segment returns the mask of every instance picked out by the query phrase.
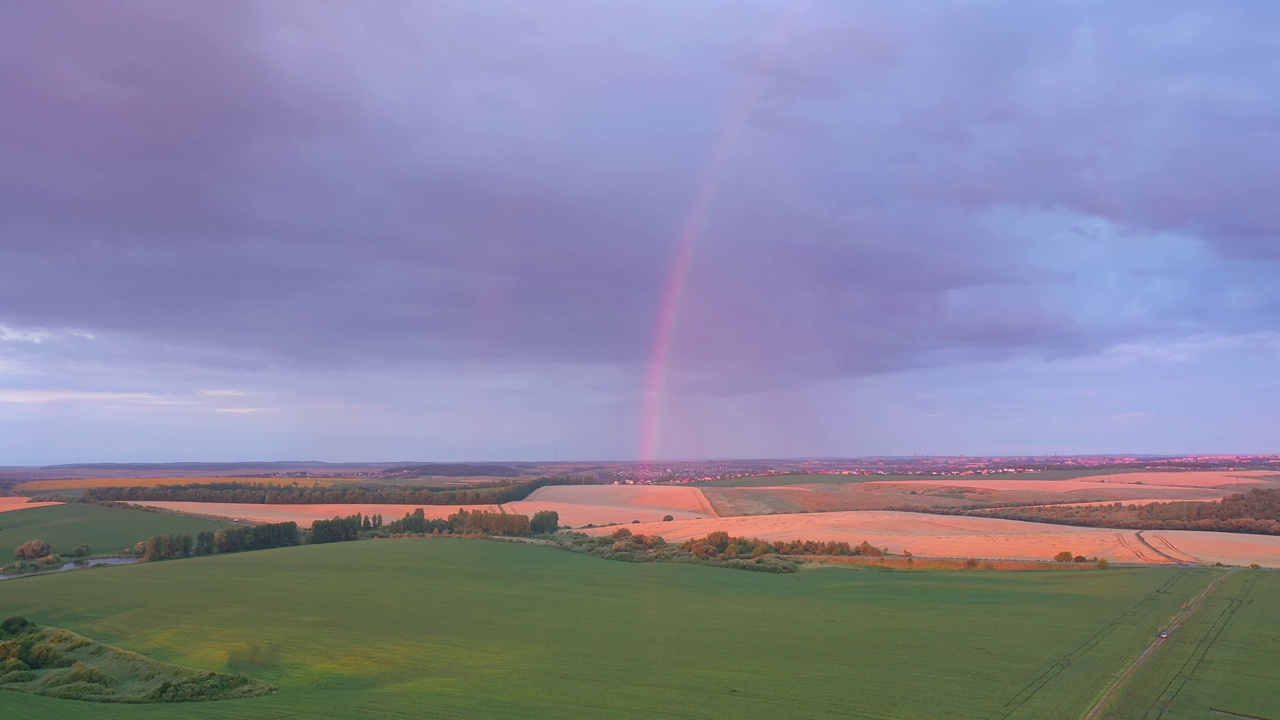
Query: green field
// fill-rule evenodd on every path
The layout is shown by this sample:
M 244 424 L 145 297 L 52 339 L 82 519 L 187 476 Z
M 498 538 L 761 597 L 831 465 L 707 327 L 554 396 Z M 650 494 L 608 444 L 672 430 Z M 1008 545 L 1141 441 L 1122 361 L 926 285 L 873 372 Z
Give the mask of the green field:
M 81 545 L 89 545 L 91 554 L 116 553 L 154 535 L 215 531 L 222 528 L 235 526 L 231 523 L 174 515 L 91 505 L 68 504 L 33 508 L 0 513 L 0 565 L 10 562 L 13 549 L 29 540 L 40 539 L 50 543 L 55 553 L 69 553 Z
M 391 718 L 395 717 L 650 718 L 1077 718 L 1101 693 L 1109 676 L 1143 648 L 1161 625 L 1220 570 L 1132 569 L 1082 573 L 902 573 L 835 568 L 776 575 L 686 565 L 613 562 L 531 545 L 443 539 L 340 543 L 72 572 L 0 583 L 0 616 L 20 615 L 166 661 L 206 670 L 247 673 L 281 688 L 273 697 L 179 705 L 116 706 L 64 701 L 0 691 L 0 718 Z M 1277 595 L 1264 602 L 1274 613 Z
M 1259 571 L 1239 571 L 1222 582 L 1187 623 L 1173 631 L 1130 681 L 1124 693 L 1103 718 L 1166 718 L 1170 720 L 1215 717 L 1280 718 L 1280 625 L 1277 621 L 1277 607 L 1280 603 L 1280 573 Z

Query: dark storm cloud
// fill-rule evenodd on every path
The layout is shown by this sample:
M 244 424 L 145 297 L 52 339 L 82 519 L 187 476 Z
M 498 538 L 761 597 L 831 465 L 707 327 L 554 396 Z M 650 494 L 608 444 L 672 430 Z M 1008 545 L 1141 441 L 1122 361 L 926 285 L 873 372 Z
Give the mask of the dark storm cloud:
M 1225 317 L 1241 333 L 1273 326 L 1280 308 L 1270 275 L 1280 257 L 1277 219 L 1265 190 L 1277 182 L 1277 46 L 1271 5 L 914 4 L 903 8 L 842 3 L 628 3 L 184 4 L 137 2 L 66 7 L 34 2 L 10 8 L 0 34 L 0 87 L 9 111 L 0 116 L 0 324 L 118 333 L 152 343 L 243 351 L 243 362 L 353 364 L 474 358 L 637 365 L 646 362 L 675 247 L 700 186 L 714 186 L 684 294 L 671 360 L 679 368 L 717 367 L 738 387 L 1024 354 L 1067 356 L 1144 335 L 1202 332 Z M 1165 278 L 1147 292 L 1099 297 L 1085 281 L 1110 267 L 1037 260 L 1033 251 L 1077 221 L 1037 222 L 1036 216 L 1060 214 L 1110 223 L 1120 286 L 1146 271 Z M 1150 271 L 1143 260 L 1161 232 L 1188 235 L 1205 251 Z M 1032 217 L 1015 231 L 991 219 L 1012 209 Z M 1142 307 L 1129 319 L 1103 302 Z M 721 165 L 713 148 L 731 136 Z

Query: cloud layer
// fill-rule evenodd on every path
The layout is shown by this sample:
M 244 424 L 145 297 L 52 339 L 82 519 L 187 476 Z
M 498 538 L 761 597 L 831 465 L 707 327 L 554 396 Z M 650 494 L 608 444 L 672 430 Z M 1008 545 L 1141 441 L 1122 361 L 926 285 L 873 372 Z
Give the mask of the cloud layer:
M 487 438 L 458 451 L 487 454 L 528 451 L 520 420 L 582 412 L 587 421 L 558 420 L 567 436 L 602 435 L 576 446 L 585 454 L 628 455 L 664 302 L 677 302 L 664 395 L 672 428 L 684 418 L 799 411 L 794 398 L 906 372 L 941 380 L 975 363 L 1071 363 L 1135 346 L 1162 347 L 1256 337 L 1280 326 L 1280 221 L 1266 193 L 1279 179 L 1277 10 L 1267 3 L 911 4 L 824 2 L 563 2 L 117 4 L 67 9 L 40 2 L 12 8 L 0 33 L 0 88 L 10 109 L 0 118 L 0 385 L 14 392 L 177 394 L 231 415 L 269 417 L 235 395 L 199 394 L 208 386 L 275 394 L 284 411 L 328 403 L 384 407 L 384 418 L 454 413 L 458 386 L 501 387 Z M 904 442 L 856 443 L 857 421 L 814 416 L 803 442 L 779 430 L 769 451 L 889 452 Z M 669 432 L 664 454 L 757 454 L 727 437 L 705 453 Z M 1267 344 L 1237 343 L 1208 375 L 1271 352 Z M 682 238 L 692 252 L 684 283 L 670 284 Z M 1191 441 L 1194 426 L 1173 428 L 1170 445 Z

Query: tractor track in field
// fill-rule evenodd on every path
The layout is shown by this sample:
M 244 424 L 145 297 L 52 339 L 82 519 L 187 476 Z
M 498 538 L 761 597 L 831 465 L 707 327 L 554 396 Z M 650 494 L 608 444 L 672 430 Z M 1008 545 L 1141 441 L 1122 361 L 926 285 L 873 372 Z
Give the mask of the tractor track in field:
M 1172 576 L 1161 586 L 1140 600 L 1123 613 L 1104 626 L 1086 641 L 1066 655 L 1056 661 L 999 709 L 989 716 L 987 720 L 1004 720 L 1012 716 L 1038 693 L 1047 684 L 1068 667 L 1077 658 L 1093 649 L 1115 630 L 1132 619 L 1143 614 L 1147 606 L 1157 604 L 1160 600 L 1159 596 L 1167 592 L 1178 580 L 1178 576 Z
M 1098 720 L 1137 671 L 1164 642 L 1164 638 L 1157 638 L 1136 658 L 1126 666 L 1093 706 L 1082 716 L 1082 720 Z M 1204 599 L 1208 597 L 1224 579 L 1239 571 L 1237 567 L 1214 579 L 1197 595 L 1186 603 L 1181 613 L 1175 616 L 1166 627 L 1171 632 L 1177 629 L 1195 614 L 1200 607 Z M 1216 632 L 1222 632 L 1220 626 Z M 1177 691 L 1170 698 L 1171 702 Z M 1234 605 L 1230 613 L 1234 613 Z M 1178 691 L 1182 690 L 1179 684 Z
M 1135 536 L 1140 543 L 1158 555 L 1172 562 L 1185 565 L 1194 563 L 1184 558 L 1178 558 L 1163 551 L 1151 544 L 1143 535 L 1144 531 L 1140 530 L 1135 532 Z
M 1157 720 L 1162 717 L 1166 709 L 1172 704 L 1187 682 L 1196 672 L 1208 651 L 1216 641 L 1239 608 L 1244 604 L 1242 598 L 1247 597 L 1256 581 L 1255 577 L 1251 575 L 1246 578 L 1245 583 L 1236 596 L 1228 599 L 1228 605 L 1214 620 L 1209 630 L 1198 641 L 1190 655 L 1179 670 L 1157 698 L 1157 710 L 1154 716 Z

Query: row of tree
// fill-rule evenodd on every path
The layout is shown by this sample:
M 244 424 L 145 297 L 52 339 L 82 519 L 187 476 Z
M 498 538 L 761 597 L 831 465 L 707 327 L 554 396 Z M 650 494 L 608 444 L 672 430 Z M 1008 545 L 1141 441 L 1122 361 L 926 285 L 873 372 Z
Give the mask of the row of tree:
M 313 522 L 309 537 L 309 543 L 316 544 L 359 540 L 360 531 L 365 528 L 361 514 L 357 513 L 350 516 L 333 518 L 329 520 L 317 520 Z
M 768 541 L 752 537 L 734 537 L 723 531 L 715 531 L 702 538 L 688 540 L 680 546 L 680 551 L 690 553 L 698 557 L 735 557 L 746 556 L 759 557 L 769 554 L 798 556 L 805 555 L 828 556 L 884 556 L 886 552 L 864 541 L 855 547 L 844 541 L 814 541 L 810 540 Z M 614 537 L 625 537 L 631 533 L 624 528 L 614 533 Z
M 1218 502 L 1175 501 L 1133 505 L 1118 503 L 1103 505 L 1064 505 L 998 509 L 969 513 L 1019 520 L 1081 526 L 1134 529 L 1201 530 L 1274 535 L 1280 535 L 1280 489 L 1257 489 L 1230 496 Z
M 538 488 L 556 485 L 575 485 L 596 484 L 595 478 L 571 476 L 491 484 L 463 489 L 442 490 L 418 487 L 386 485 L 367 485 L 303 486 L 236 482 L 146 486 L 89 488 L 83 492 L 85 502 L 129 502 L 154 501 L 217 502 L 266 504 L 390 504 L 435 505 L 496 504 L 523 500 Z
M 205 555 L 266 549 L 298 545 L 300 541 L 300 534 L 296 521 L 221 529 L 215 532 L 203 531 L 194 536 L 188 533 L 152 536 L 136 549 L 146 561 L 170 559 Z

